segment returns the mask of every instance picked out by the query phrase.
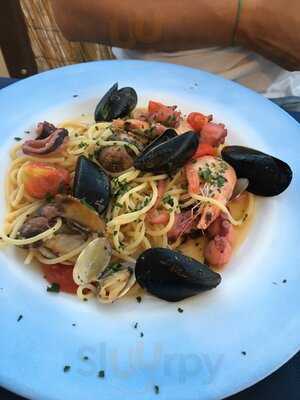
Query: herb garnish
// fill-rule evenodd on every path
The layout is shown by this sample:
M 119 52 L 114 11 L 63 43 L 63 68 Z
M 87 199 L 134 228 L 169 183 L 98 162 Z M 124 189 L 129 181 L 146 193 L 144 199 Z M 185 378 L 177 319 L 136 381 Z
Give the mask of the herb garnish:
M 85 361 L 89 359 L 89 357 L 88 356 L 84 356 L 83 359 Z
M 287 281 L 287 279 L 283 279 L 282 283 L 286 283 Z
M 112 186 L 112 192 L 113 196 L 120 196 L 127 192 L 129 189 L 129 185 L 126 179 L 121 181 L 118 180 L 118 178 L 113 178 L 111 182 Z
M 105 376 L 105 371 L 104 370 L 100 370 L 98 373 L 98 377 L 100 378 L 104 378 Z
M 163 198 L 163 203 L 165 204 L 169 204 L 172 208 L 174 205 L 174 201 L 172 197 L 170 196 L 172 195 L 167 195 L 167 196 Z
M 112 263 L 107 267 L 107 271 L 112 272 L 118 272 L 122 266 L 121 263 L 115 262 L 113 263 Z
M 184 311 L 182 308 L 178 307 L 178 309 L 177 309 L 179 313 L 183 313 Z
M 70 371 L 71 367 L 72 366 L 66 365 L 65 365 L 63 369 L 64 374 L 65 373 L 69 371 Z
M 141 296 L 137 296 L 136 299 L 138 303 L 141 303 L 142 300 Z
M 57 293 L 60 291 L 60 285 L 57 283 L 53 282 L 50 287 L 49 285 L 46 290 L 48 291 L 46 292 L 50 292 Z
M 144 335 L 144 333 L 142 332 L 140 332 L 140 337 L 143 337 Z
M 245 356 L 246 356 L 247 352 L 246 354 L 246 351 L 242 351 L 241 354 Z
M 78 146 L 80 148 L 84 148 L 88 146 L 89 145 L 85 142 L 80 142 Z
M 17 320 L 18 323 L 23 317 L 23 315 L 19 315 L 18 319 Z
M 138 323 L 137 321 L 134 325 L 134 329 L 137 329 L 138 325 Z
M 23 139 L 20 137 L 14 137 L 14 140 L 16 141 L 20 141 Z
M 154 387 L 154 391 L 157 396 L 159 394 L 159 390 L 160 390 L 158 385 L 155 385 Z
M 45 196 L 45 200 L 49 203 L 50 202 L 54 199 L 54 197 L 51 193 L 47 192 Z

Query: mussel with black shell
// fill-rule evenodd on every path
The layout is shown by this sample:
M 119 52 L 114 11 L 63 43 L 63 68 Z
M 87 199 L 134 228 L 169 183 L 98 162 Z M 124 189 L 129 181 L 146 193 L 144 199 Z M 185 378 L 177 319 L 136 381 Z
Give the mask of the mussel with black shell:
M 107 121 L 112 121 L 113 119 L 122 118 L 130 114 L 136 106 L 137 102 L 137 94 L 135 90 L 130 87 L 125 87 L 118 90 L 118 83 L 115 83 L 102 98 L 96 107 L 94 115 L 96 122 Z
M 254 149 L 242 146 L 225 146 L 221 153 L 223 159 L 234 168 L 238 178 L 244 178 L 248 179 L 249 183 L 247 190 L 256 195 L 269 197 L 278 195 L 288 188 L 292 179 L 292 171 L 289 165 L 283 161 L 270 155 Z
M 139 157 L 135 160 L 134 164 L 135 168 L 145 172 L 160 173 L 171 173 L 184 166 L 187 161 L 194 155 L 199 143 L 199 135 L 193 131 L 189 131 L 180 135 L 174 135 L 173 131 L 168 129 L 162 136 L 157 138 L 153 143 L 149 145 Z
M 110 180 L 105 171 L 98 165 L 84 156 L 80 156 L 77 161 L 73 189 L 73 196 L 85 202 L 101 214 L 106 209 L 109 203 L 111 191 Z
M 164 248 L 152 248 L 143 252 L 138 258 L 136 263 L 135 272 L 136 279 L 140 286 L 153 295 L 167 301 L 174 302 L 199 294 L 201 292 L 215 288 L 221 283 L 221 276 L 212 270 L 206 265 L 199 262 L 178 252 Z

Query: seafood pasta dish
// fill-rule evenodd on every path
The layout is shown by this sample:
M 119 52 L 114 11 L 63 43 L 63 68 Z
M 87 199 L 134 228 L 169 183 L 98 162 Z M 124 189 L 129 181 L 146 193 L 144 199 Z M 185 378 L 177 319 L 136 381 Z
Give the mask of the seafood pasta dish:
M 150 100 L 147 108 L 137 108 L 138 99 L 136 91 L 129 87 L 119 89 L 115 83 L 102 98 L 95 109 L 93 120 L 76 119 L 62 122 L 55 125 L 49 122 L 38 122 L 33 138 L 14 138 L 18 141 L 11 151 L 11 160 L 7 176 L 5 192 L 8 209 L 0 235 L 2 244 L 16 246 L 24 252 L 25 264 L 38 263 L 46 279 L 50 282 L 49 291 L 63 291 L 76 294 L 83 301 L 95 296 L 101 303 L 112 303 L 140 288 L 165 301 L 178 301 L 216 287 L 220 284 L 222 268 L 230 261 L 241 235 L 254 213 L 255 196 L 277 196 L 288 187 L 292 178 L 292 171 L 284 161 L 251 148 L 225 144 L 228 134 L 225 124 L 214 121 L 213 115 L 204 115 L 198 109 L 185 116 L 177 107 Z

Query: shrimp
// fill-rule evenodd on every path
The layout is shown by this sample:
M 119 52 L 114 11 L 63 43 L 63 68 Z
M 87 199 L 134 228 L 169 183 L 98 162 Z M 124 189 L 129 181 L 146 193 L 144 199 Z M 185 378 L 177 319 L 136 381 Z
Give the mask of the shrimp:
M 223 160 L 219 158 L 211 156 L 203 156 L 196 160 L 189 163 L 186 167 L 186 172 L 190 193 L 196 193 L 206 197 L 210 197 L 226 205 L 231 196 L 237 180 L 236 174 L 233 168 Z M 201 216 L 196 228 L 204 230 L 220 215 L 220 209 L 214 205 L 204 205 L 201 209 Z
M 144 130 L 149 129 L 149 123 L 145 121 L 137 119 L 129 119 L 125 120 L 119 119 L 114 119 L 112 125 L 113 123 L 113 127 L 116 128 L 128 130 Z

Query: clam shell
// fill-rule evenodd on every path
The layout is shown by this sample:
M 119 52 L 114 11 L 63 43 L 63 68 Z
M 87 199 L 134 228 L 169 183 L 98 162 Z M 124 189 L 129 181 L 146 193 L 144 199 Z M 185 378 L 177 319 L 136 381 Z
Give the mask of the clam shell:
M 73 270 L 73 278 L 76 284 L 81 285 L 96 281 L 97 281 L 105 269 L 109 264 L 111 257 L 112 250 L 109 241 L 104 237 L 95 239 L 89 243 L 85 249 L 81 252 L 77 260 Z

